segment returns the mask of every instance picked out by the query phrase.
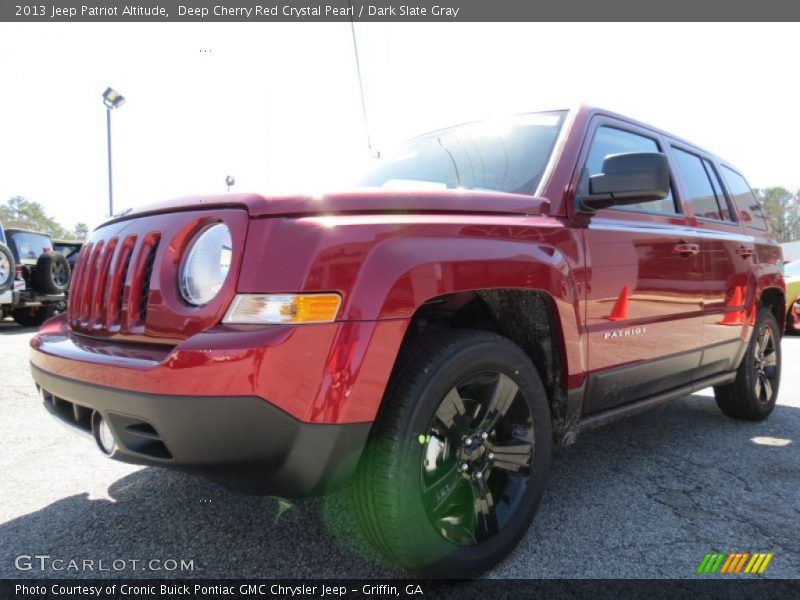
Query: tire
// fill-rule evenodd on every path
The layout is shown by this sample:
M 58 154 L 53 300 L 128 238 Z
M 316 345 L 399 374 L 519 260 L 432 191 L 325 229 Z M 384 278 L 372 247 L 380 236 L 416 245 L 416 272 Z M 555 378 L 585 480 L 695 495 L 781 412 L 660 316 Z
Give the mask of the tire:
M 12 288 L 15 277 L 15 261 L 9 247 L 0 242 L 0 293 L 4 292 Z
M 726 416 L 737 419 L 753 421 L 760 421 L 766 419 L 774 409 L 780 383 L 781 361 L 780 330 L 776 320 L 770 309 L 761 309 L 758 313 L 749 344 L 737 372 L 736 379 L 731 383 L 714 388 L 717 405 Z
M 36 291 L 42 294 L 54 295 L 55 294 L 63 294 L 68 290 L 71 272 L 67 259 L 59 253 L 55 252 L 49 252 L 41 255 L 38 259 L 33 275 L 33 283 Z
M 15 309 L 12 313 L 12 317 L 20 326 L 27 327 L 39 326 L 49 319 L 64 311 L 65 307 L 65 303 L 58 302 L 35 308 L 23 308 Z
M 491 332 L 456 330 L 434 336 L 421 336 L 405 344 L 384 396 L 382 408 L 360 462 L 353 489 L 357 518 L 367 538 L 387 559 L 403 567 L 429 576 L 474 577 L 501 561 L 516 546 L 529 527 L 540 502 L 548 476 L 552 446 L 552 433 L 548 400 L 539 375 L 527 355 L 510 341 Z M 470 444 L 459 434 L 466 428 Z M 482 402 L 474 400 L 488 394 Z M 430 493 L 422 492 L 430 484 Z

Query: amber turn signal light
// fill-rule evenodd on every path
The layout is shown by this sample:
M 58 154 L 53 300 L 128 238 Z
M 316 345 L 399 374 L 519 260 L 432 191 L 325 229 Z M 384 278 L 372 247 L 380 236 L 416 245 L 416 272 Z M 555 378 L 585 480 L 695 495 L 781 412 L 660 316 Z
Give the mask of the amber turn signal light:
M 336 319 L 341 303 L 341 297 L 334 293 L 323 293 L 319 294 L 240 294 L 235 297 L 223 319 L 223 323 L 240 324 L 295 324 L 332 322 Z

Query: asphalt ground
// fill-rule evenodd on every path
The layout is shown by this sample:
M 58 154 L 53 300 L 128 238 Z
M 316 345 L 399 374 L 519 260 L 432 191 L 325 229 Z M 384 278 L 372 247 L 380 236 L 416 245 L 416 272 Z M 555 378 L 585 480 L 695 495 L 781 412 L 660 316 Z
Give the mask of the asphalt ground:
M 290 504 L 277 499 L 242 495 L 195 477 L 162 469 L 130 466 L 104 458 L 90 439 L 72 432 L 48 415 L 37 397 L 28 367 L 28 343 L 34 332 L 6 320 L 0 324 L 0 566 L 0 577 L 249 577 L 290 578 L 391 577 L 403 574 L 382 563 L 361 537 L 349 509 L 346 492 Z M 486 577 L 499 578 L 691 578 L 706 552 L 770 552 L 775 554 L 763 577 L 800 578 L 800 337 L 783 339 L 783 375 L 777 407 L 769 419 L 760 423 L 737 422 L 721 415 L 708 390 L 585 434 L 573 446 L 556 450 L 551 478 L 538 514 L 518 548 Z M 69 570 L 69 560 L 92 561 L 92 570 Z M 48 554 L 49 559 L 17 559 Z

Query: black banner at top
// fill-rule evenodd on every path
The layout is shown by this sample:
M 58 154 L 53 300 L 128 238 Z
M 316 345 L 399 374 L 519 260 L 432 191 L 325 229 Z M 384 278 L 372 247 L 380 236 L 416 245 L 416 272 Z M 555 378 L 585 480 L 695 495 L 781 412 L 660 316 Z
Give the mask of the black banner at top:
M 559 21 L 674 21 L 681 22 L 704 21 L 800 21 L 800 2 L 793 0 L 487 0 L 179 0 L 97 0 L 85 2 L 70 0 L 2 0 L 0 4 L 0 21 L 11 22 L 310 22 L 365 21 L 404 22 L 492 22 L 519 21 L 536 22 Z

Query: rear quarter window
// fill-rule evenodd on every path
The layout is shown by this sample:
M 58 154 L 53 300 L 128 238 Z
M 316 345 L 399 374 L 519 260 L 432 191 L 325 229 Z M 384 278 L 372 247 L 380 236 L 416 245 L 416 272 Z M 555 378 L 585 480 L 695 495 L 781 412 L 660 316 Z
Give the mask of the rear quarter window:
M 52 249 L 52 243 L 49 237 L 33 233 L 23 232 L 7 232 L 9 239 L 9 245 L 17 261 L 24 260 L 37 260 L 40 255 Z
M 744 223 L 747 228 L 763 231 L 769 230 L 767 220 L 760 203 L 747 182 L 742 175 L 726 166 L 722 166 L 722 174 L 726 184 L 733 198 L 734 204 L 739 215 L 740 221 Z

